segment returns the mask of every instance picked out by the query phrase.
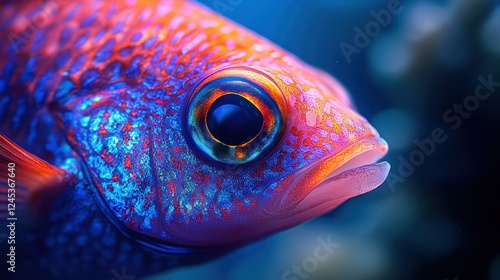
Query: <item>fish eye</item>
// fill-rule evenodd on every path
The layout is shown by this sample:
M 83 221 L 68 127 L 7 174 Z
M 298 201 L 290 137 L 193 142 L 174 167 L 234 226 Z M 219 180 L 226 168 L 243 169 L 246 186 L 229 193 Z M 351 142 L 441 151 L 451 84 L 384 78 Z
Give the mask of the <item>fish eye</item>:
M 211 105 L 207 115 L 207 124 L 209 131 L 215 139 L 224 144 L 235 146 L 243 144 L 257 136 L 263 125 L 263 115 L 256 106 L 242 96 L 235 94 L 228 94 L 220 97 Z
M 279 144 L 285 129 L 285 99 L 280 89 L 268 75 L 257 70 L 244 67 L 236 67 L 220 70 L 207 76 L 199 83 L 191 94 L 185 111 L 184 126 L 188 142 L 195 151 L 204 158 L 216 163 L 238 165 L 253 163 L 267 156 Z

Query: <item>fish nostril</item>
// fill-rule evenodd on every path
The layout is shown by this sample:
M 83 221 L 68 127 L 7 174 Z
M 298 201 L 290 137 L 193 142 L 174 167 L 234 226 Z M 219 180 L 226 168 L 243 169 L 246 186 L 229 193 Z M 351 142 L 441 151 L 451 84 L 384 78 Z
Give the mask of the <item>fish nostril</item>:
M 256 106 L 242 96 L 234 94 L 228 94 L 218 98 L 211 106 L 207 115 L 207 125 L 210 132 L 216 139 L 225 144 L 235 146 L 243 144 L 249 141 L 258 135 L 263 125 L 264 119 L 262 114 Z
M 311 127 L 314 127 L 317 123 L 317 115 L 316 113 L 312 111 L 308 111 L 306 114 L 306 124 Z

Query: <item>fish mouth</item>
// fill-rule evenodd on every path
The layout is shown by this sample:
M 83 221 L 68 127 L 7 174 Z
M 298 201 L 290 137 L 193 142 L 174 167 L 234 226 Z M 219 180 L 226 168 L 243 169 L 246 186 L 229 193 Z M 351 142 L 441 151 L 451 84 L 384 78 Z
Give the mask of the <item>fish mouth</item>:
M 287 213 L 286 216 L 292 215 L 296 216 L 301 215 L 307 216 L 302 220 L 309 219 L 313 216 L 318 216 L 331 210 L 350 198 L 369 192 L 383 183 L 387 177 L 391 166 L 386 162 L 376 162 L 388 152 L 388 146 L 385 140 L 377 138 L 367 138 L 354 143 L 336 154 L 327 156 L 318 162 L 299 171 L 290 178 L 289 185 L 279 198 L 266 208 L 266 212 L 276 215 Z

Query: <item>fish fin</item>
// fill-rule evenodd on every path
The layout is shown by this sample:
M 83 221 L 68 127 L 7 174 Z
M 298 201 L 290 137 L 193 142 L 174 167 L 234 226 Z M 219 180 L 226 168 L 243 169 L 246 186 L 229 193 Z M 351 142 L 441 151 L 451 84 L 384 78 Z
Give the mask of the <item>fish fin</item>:
M 28 216 L 29 220 L 38 218 L 44 214 L 55 196 L 59 194 L 69 182 L 69 177 L 66 171 L 57 167 L 53 166 L 22 148 L 0 133 L 0 219 L 22 215 Z

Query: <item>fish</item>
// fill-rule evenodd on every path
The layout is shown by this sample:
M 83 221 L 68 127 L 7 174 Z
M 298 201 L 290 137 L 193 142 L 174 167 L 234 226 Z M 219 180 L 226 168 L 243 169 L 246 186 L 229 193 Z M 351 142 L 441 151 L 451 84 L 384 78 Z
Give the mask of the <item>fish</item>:
M 384 182 L 390 169 L 388 162 L 378 162 L 388 152 L 388 146 L 373 126 L 358 113 L 346 89 L 328 73 L 309 65 L 270 41 L 198 3 L 182 0 L 157 0 L 83 1 L 50 0 L 46 1 L 6 1 L 1 4 L 0 37 L 9 42 L 0 45 L 0 221 L 7 223 L 7 235 L 15 235 L 1 244 L 2 252 L 7 252 L 7 269 L 2 268 L 2 274 L 33 279 L 80 279 L 113 277 L 122 272 L 127 275 L 144 276 L 179 267 L 201 263 L 223 255 L 244 245 L 297 225 L 331 211 L 350 198 L 369 192 Z

